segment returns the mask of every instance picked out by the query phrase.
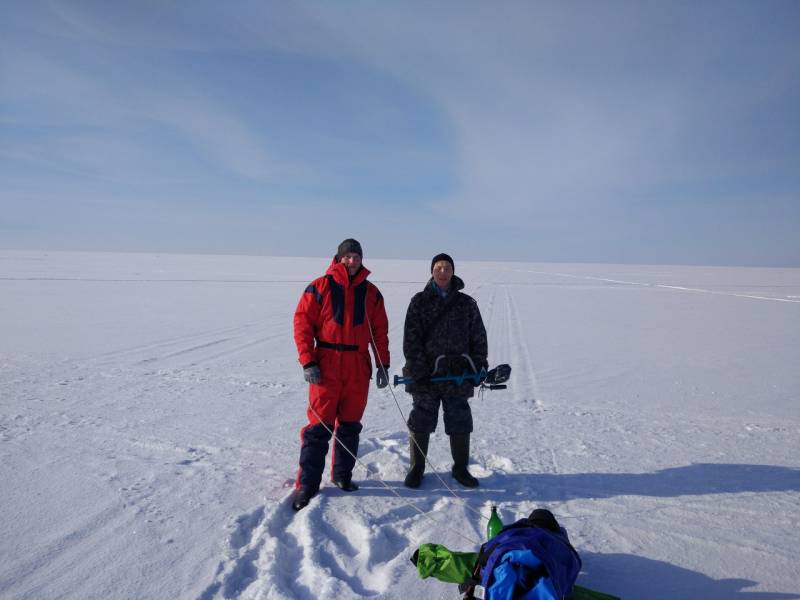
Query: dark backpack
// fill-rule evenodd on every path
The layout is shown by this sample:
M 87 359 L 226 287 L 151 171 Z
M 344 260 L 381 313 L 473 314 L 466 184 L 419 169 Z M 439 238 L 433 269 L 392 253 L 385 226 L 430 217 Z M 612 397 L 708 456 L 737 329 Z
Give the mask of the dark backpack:
M 559 526 L 552 514 L 544 509 L 538 509 L 529 517 L 506 527 L 491 540 L 482 545 L 471 579 L 463 588 L 465 599 L 542 600 L 567 600 L 572 598 L 574 585 L 581 568 L 581 559 L 570 543 L 565 529 Z

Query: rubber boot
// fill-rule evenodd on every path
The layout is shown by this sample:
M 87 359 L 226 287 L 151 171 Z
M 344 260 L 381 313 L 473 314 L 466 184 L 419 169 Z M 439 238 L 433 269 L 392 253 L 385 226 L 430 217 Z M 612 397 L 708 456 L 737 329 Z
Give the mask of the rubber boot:
M 430 434 L 427 433 L 409 432 L 410 446 L 410 469 L 404 480 L 404 486 L 411 488 L 418 488 L 421 484 L 422 479 L 425 469 L 425 463 L 428 450 Z
M 299 511 L 308 505 L 310 501 L 318 492 L 315 490 L 305 487 L 301 487 L 296 489 L 293 495 L 292 507 L 294 511 Z
M 359 486 L 354 482 L 352 480 L 351 476 L 347 475 L 340 479 L 335 479 L 331 482 L 337 487 L 343 491 L 348 492 L 353 492 L 358 490 Z
M 450 441 L 451 451 L 454 462 L 452 470 L 452 475 L 459 483 L 465 487 L 471 488 L 479 486 L 478 480 L 469 473 L 468 468 L 470 440 L 470 433 L 464 434 L 454 434 L 450 435 Z

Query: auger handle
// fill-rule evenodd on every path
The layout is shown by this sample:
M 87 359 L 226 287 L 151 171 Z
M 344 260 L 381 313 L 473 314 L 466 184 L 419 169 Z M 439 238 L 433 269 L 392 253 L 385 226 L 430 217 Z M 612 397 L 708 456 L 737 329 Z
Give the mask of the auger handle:
M 393 381 L 393 386 L 396 387 L 397 385 L 404 384 L 409 384 L 413 383 L 413 379 L 409 377 L 403 377 L 396 375 L 395 374 Z

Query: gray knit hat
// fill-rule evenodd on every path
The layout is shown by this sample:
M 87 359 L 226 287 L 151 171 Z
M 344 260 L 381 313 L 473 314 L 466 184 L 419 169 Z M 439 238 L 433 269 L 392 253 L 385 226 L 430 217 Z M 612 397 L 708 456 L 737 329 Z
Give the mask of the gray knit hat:
M 338 247 L 336 256 L 337 262 L 340 261 L 343 256 L 348 253 L 357 253 L 363 260 L 363 255 L 362 248 L 360 244 L 357 240 L 350 238 L 343 240 Z

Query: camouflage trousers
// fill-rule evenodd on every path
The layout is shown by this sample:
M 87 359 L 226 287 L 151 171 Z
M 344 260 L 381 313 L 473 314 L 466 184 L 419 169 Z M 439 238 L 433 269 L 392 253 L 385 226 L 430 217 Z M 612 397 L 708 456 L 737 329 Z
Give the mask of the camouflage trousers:
M 440 403 L 443 408 L 443 418 L 446 435 L 471 433 L 473 429 L 473 421 L 468 397 L 461 396 L 455 397 L 438 394 L 420 394 L 414 393 L 412 397 L 413 401 L 412 409 L 407 422 L 410 431 L 418 433 L 432 433 L 436 430 Z

